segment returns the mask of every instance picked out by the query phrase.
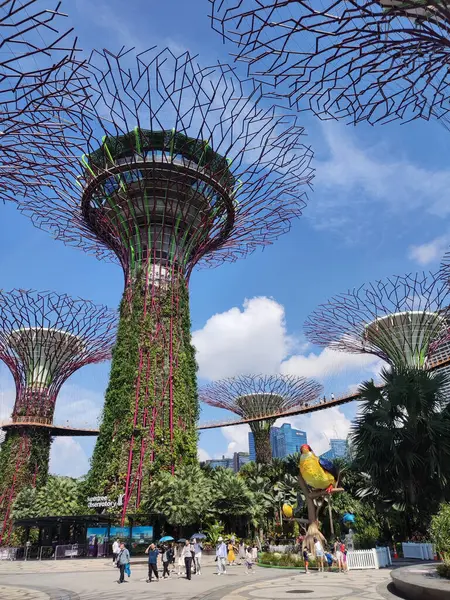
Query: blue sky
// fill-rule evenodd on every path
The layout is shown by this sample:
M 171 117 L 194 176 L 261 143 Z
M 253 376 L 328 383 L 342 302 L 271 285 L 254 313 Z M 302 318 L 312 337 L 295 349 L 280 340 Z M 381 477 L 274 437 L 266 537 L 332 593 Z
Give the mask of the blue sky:
M 378 127 L 323 123 L 304 112 L 300 118 L 309 135 L 305 140 L 315 152 L 316 181 L 303 217 L 293 224 L 292 231 L 270 247 L 236 263 L 194 273 L 190 282 L 192 324 L 198 355 L 200 381 L 246 372 L 286 372 L 317 377 L 326 384 L 327 392 L 338 394 L 373 374 L 380 366 L 372 358 L 334 354 L 305 344 L 301 324 L 316 305 L 336 293 L 385 276 L 436 267 L 450 240 L 449 217 L 450 171 L 447 166 L 448 132 L 438 123 L 391 124 Z M 95 46 L 116 50 L 133 45 L 140 51 L 155 45 L 198 54 L 200 64 L 231 60 L 219 36 L 211 30 L 207 15 L 209 8 L 208 0 L 157 2 L 138 0 L 124 4 L 122 0 L 95 1 L 77 0 L 64 4 L 86 53 Z M 122 269 L 52 240 L 49 235 L 34 228 L 27 218 L 19 214 L 11 204 L 1 207 L 3 217 L 0 244 L 0 268 L 3 289 L 17 287 L 64 292 L 117 307 L 123 288 Z M 81 369 L 62 390 L 55 419 L 80 424 L 96 420 L 108 379 L 108 364 Z M 307 430 L 312 445 L 319 451 L 327 449 L 327 438 L 345 435 L 356 408 L 350 405 L 324 413 L 292 419 L 294 425 Z M 79 475 L 87 470 L 94 439 L 66 439 L 56 441 L 51 455 L 53 472 Z M 246 448 L 246 428 L 206 431 L 200 438 L 201 457 L 215 456 Z M 0 370 L 2 413 L 4 417 L 13 399 L 12 381 L 4 365 Z M 223 412 L 204 407 L 201 420 L 219 419 Z

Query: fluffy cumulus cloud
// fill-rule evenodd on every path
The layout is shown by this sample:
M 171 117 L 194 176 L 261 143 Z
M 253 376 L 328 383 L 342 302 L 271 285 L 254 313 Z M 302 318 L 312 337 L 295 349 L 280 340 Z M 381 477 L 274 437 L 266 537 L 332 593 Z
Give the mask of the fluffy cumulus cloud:
M 273 299 L 261 297 L 244 301 L 243 308 L 237 307 L 211 317 L 203 328 L 194 332 L 194 343 L 197 349 L 200 376 L 211 380 L 248 373 L 281 373 L 315 378 L 324 385 L 324 392 L 328 397 L 332 392 L 337 396 L 356 391 L 358 382 L 378 375 L 382 362 L 375 356 L 336 352 L 326 348 L 316 354 L 310 350 L 307 344 L 302 344 L 302 340 L 289 335 L 286 328 L 284 307 Z M 342 411 L 337 407 L 308 415 L 277 420 L 277 426 L 287 421 L 297 428 L 306 430 L 311 444 L 318 453 L 328 450 L 330 438 L 347 438 L 351 422 Z M 221 428 L 222 440 L 217 439 L 217 445 L 208 452 L 217 457 L 223 455 L 230 456 L 235 452 L 248 451 L 248 425 Z
M 59 437 L 54 440 L 51 449 L 49 470 L 51 474 L 68 476 L 77 478 L 87 473 L 89 466 L 89 459 L 78 441 L 71 437 Z
M 409 247 L 408 257 L 423 266 L 439 261 L 447 250 L 450 242 L 450 236 L 446 235 L 445 236 L 441 236 L 434 239 L 429 242 L 419 245 L 413 245 Z
M 201 462 L 203 462 L 210 459 L 211 457 L 209 453 L 205 450 L 203 448 L 199 447 L 197 452 L 198 460 Z
M 277 373 L 282 360 L 288 353 L 292 343 L 286 330 L 284 307 L 271 298 L 259 297 L 245 300 L 243 307 L 234 307 L 225 312 L 213 315 L 206 323 L 203 328 L 193 333 L 193 343 L 196 348 L 200 377 L 213 380 L 245 373 Z

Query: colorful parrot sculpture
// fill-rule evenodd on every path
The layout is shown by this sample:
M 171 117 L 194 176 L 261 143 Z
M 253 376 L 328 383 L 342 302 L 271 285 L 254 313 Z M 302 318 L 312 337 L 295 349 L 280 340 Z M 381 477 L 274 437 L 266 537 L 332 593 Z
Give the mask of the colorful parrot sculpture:
M 314 453 L 309 445 L 303 444 L 300 449 L 301 454 L 299 468 L 302 476 L 308 486 L 314 489 L 321 490 L 325 490 L 329 493 L 336 485 L 338 475 L 332 462 L 326 459 L 317 457 Z

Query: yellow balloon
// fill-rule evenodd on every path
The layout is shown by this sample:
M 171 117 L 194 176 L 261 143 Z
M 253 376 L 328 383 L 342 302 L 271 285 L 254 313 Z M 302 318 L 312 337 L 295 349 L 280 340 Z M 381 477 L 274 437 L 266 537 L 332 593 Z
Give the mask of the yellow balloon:
M 285 517 L 290 519 L 291 518 L 293 517 L 293 510 L 292 506 L 288 505 L 289 504 L 284 504 L 282 508 L 282 511 Z

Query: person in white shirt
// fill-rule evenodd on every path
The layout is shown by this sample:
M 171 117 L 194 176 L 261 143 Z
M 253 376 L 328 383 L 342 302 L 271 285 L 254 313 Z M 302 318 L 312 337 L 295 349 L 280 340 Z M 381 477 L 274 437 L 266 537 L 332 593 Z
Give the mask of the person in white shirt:
M 193 542 L 194 555 L 195 565 L 195 574 L 197 575 L 201 575 L 201 564 L 202 552 L 203 548 L 201 544 L 197 542 L 197 541 L 194 537 Z
M 252 562 L 253 564 L 257 562 L 258 558 L 258 549 L 256 543 L 255 543 L 252 548 L 251 550 Z
M 226 570 L 227 548 L 224 542 L 222 537 L 218 537 L 218 543 L 216 549 L 216 555 L 218 571 L 217 575 L 226 574 Z
M 182 550 L 181 555 L 183 559 L 185 564 L 186 574 L 186 579 L 191 581 L 192 554 L 192 546 L 189 541 L 190 540 L 186 540 L 185 545 Z
M 115 565 L 117 558 L 118 555 L 120 551 L 120 541 L 121 540 L 117 539 L 113 542 L 112 549 L 113 557 L 113 561 L 114 565 Z
M 245 554 L 245 564 L 246 570 L 245 572 L 248 576 L 249 572 L 254 573 L 253 567 L 252 548 L 248 547 L 247 548 Z
M 314 543 L 316 559 L 317 559 L 319 567 L 319 571 L 324 571 L 324 550 L 322 544 L 320 540 L 316 538 L 314 538 Z

